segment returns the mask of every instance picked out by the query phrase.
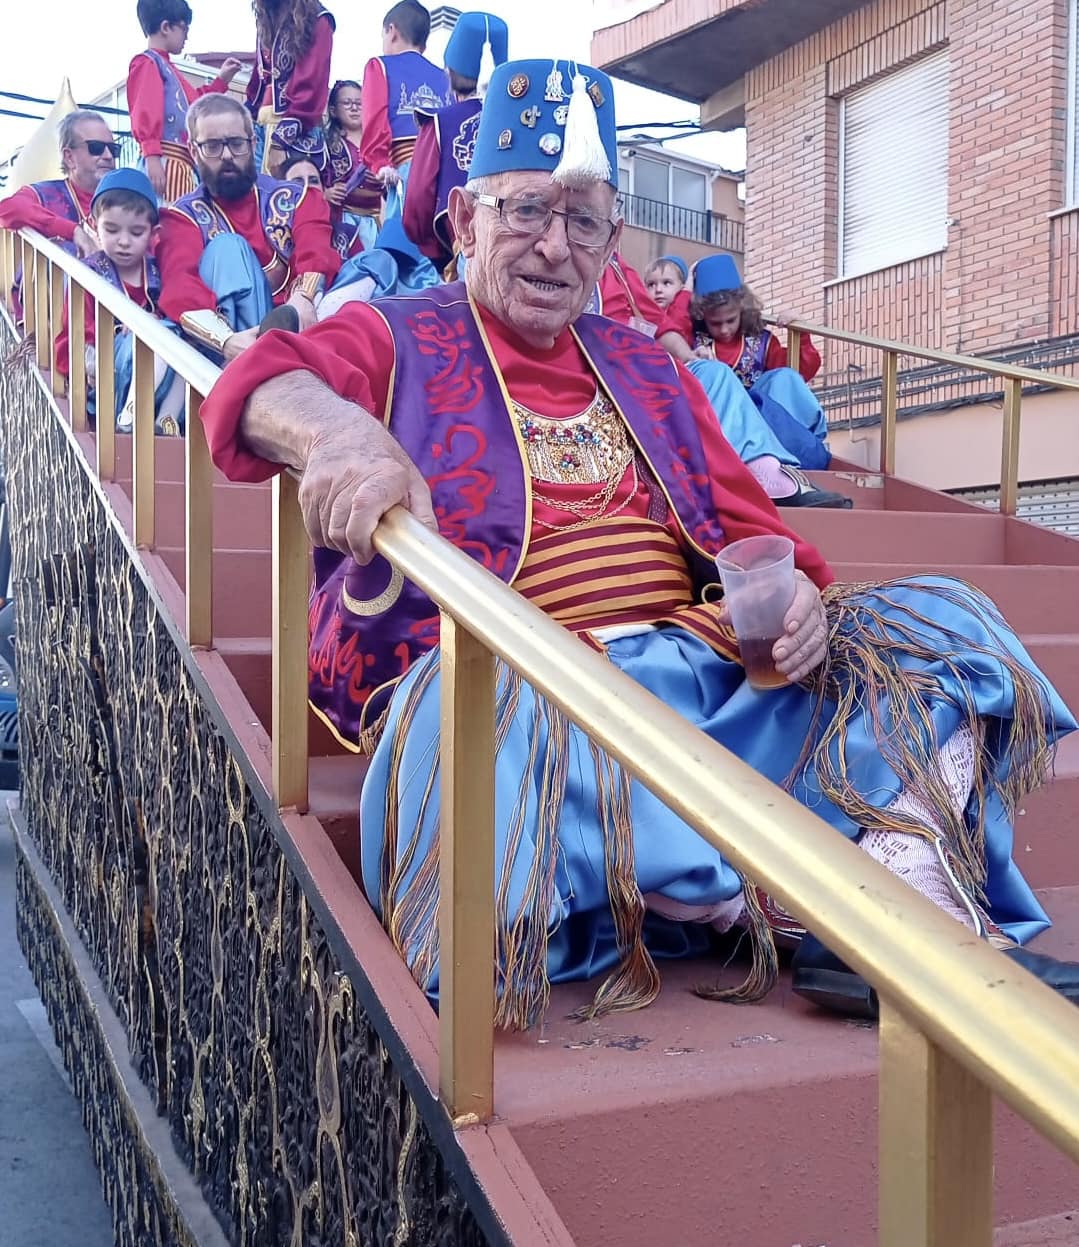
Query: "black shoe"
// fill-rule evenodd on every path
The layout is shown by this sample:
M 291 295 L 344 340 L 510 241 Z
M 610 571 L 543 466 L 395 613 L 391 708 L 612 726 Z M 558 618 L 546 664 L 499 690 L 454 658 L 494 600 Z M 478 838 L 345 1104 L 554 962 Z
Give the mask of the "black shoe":
M 874 1020 L 879 1017 L 879 1004 L 876 991 L 814 937 L 807 934 L 792 958 L 792 988 L 795 993 L 824 1009 L 850 1017 Z M 1007 957 L 1071 1002 L 1079 1003 L 1079 963 L 1060 960 L 1019 947 L 1000 950 Z
M 272 330 L 279 329 L 294 333 L 299 332 L 299 315 L 295 308 L 287 304 L 272 308 L 265 316 L 259 324 L 257 338 Z
M 800 469 L 784 464 L 780 470 L 796 485 L 796 492 L 785 497 L 773 499 L 776 506 L 842 509 L 852 509 L 854 500 L 838 492 L 817 489 Z

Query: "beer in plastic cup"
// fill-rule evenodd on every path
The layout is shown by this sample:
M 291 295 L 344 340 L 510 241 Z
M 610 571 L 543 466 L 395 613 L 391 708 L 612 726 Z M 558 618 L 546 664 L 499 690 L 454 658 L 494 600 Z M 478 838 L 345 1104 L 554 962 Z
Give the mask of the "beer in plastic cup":
M 715 558 L 748 681 L 752 687 L 763 690 L 781 687 L 788 683 L 785 675 L 776 669 L 773 654 L 775 643 L 785 634 L 784 620 L 795 594 L 794 563 L 794 543 L 787 537 L 764 535 L 746 538 L 724 547 Z

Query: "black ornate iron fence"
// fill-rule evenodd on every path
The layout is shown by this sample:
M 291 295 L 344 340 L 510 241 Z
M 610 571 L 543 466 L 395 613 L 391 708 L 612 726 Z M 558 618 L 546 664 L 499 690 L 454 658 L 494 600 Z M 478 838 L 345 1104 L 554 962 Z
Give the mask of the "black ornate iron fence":
M 621 210 L 627 225 L 708 245 L 739 254 L 744 252 L 744 223 L 710 211 L 700 211 L 665 202 L 623 193 L 620 197 Z

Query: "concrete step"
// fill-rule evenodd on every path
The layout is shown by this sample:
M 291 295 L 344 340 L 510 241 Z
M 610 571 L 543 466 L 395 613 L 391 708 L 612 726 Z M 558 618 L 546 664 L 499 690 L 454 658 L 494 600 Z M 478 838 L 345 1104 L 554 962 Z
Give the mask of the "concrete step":
M 920 511 L 848 510 L 780 508 L 781 516 L 788 526 L 815 545 L 830 562 L 919 563 L 927 572 L 942 564 L 967 563 L 1008 563 L 1005 545 L 1005 518 L 987 513 L 942 515 Z
M 369 763 L 369 758 L 354 754 L 310 758 L 309 797 L 310 812 L 318 818 L 352 877 L 361 885 L 359 849 L 359 805 L 360 793 Z
M 244 637 L 261 636 L 269 638 L 272 626 L 272 573 L 270 552 L 266 550 L 219 549 L 215 550 L 213 564 L 213 624 L 215 637 Z M 163 560 L 182 591 L 186 583 L 185 552 L 183 548 L 159 546 L 155 551 Z
M 732 1244 L 747 1247 L 805 1244 L 866 1245 L 875 1241 L 877 1056 L 875 1027 L 825 1015 L 791 994 L 787 980 L 759 1006 L 743 1007 L 701 1001 L 690 993 L 694 983 L 736 981 L 744 967 L 699 962 L 662 964 L 663 992 L 649 1009 L 589 1023 L 573 1022 L 567 1015 L 594 994 L 597 983 L 555 986 L 544 1024 L 524 1035 L 499 1036 L 496 1057 L 496 1112 L 508 1126 L 579 1247 Z M 1000 1106 L 996 1116 L 996 1220 L 1001 1227 L 1060 1216 L 1075 1209 L 1079 1169 Z M 1037 945 L 1059 956 L 1079 956 L 1079 888 L 1050 890 L 1041 897 L 1060 924 Z

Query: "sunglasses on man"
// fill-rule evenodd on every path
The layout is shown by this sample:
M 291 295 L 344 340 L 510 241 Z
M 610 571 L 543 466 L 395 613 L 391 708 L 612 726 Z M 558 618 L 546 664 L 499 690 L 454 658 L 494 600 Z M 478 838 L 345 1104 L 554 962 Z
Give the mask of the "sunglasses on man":
M 115 159 L 119 159 L 121 152 L 121 144 L 115 141 L 87 140 L 81 142 L 71 143 L 71 148 L 85 147 L 90 155 L 97 157 L 102 155 L 107 148 Z

